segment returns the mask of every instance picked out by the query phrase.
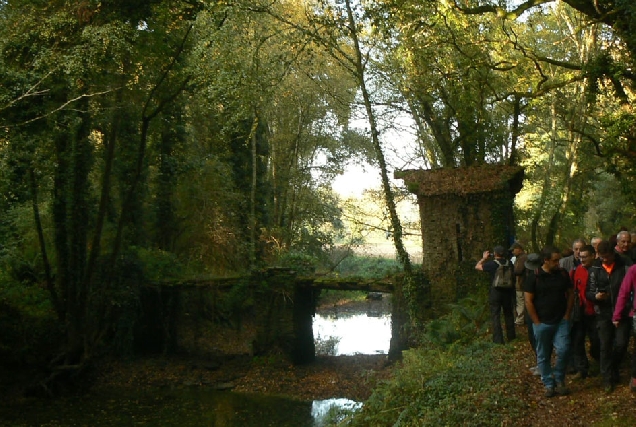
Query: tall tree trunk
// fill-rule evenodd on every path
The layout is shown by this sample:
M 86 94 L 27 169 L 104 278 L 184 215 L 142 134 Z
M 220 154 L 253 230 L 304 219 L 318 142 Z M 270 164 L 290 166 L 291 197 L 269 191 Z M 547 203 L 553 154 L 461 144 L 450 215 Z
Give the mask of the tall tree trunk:
M 549 191 L 552 185 L 551 181 L 557 141 L 557 119 L 555 101 L 554 99 L 551 106 L 551 131 L 550 144 L 548 148 L 549 152 L 548 159 L 544 176 L 540 199 L 533 216 L 531 224 L 531 237 L 533 248 L 537 253 L 540 249 L 538 238 L 538 229 L 540 220 L 545 213 L 544 211 L 548 196 Z M 549 244 L 547 241 L 545 244 Z
M 258 226 L 256 214 L 256 199 L 258 180 L 258 175 L 257 170 L 258 166 L 257 147 L 257 132 L 259 124 L 259 119 L 257 114 L 255 111 L 253 122 L 250 130 L 249 139 L 251 150 L 251 161 L 252 165 L 251 176 L 249 222 L 249 247 L 250 267 L 255 268 L 257 257 L 257 247 L 256 243 L 257 239 L 257 230 Z
M 356 77 L 363 97 L 365 108 L 368 118 L 371 131 L 371 136 L 376 158 L 380 167 L 381 178 L 385 200 L 389 213 L 392 229 L 393 227 L 393 239 L 399 260 L 407 276 L 412 276 L 412 268 L 408 252 L 406 250 L 403 241 L 403 232 L 400 220 L 397 211 L 394 195 L 389 180 L 386 161 L 379 137 L 379 133 L 375 114 L 373 110 L 371 98 L 366 85 L 362 52 L 357 31 L 357 23 L 353 12 L 351 0 L 345 0 L 350 34 L 354 45 Z
M 57 291 L 55 286 L 54 279 L 51 273 L 51 267 L 47 252 L 46 245 L 39 207 L 38 192 L 38 187 L 33 166 L 30 166 L 28 172 L 28 178 L 31 195 L 34 220 L 40 248 L 45 275 L 46 286 L 50 296 L 54 308 L 59 319 L 64 319 L 63 308 L 60 303 Z
M 508 164 L 512 166 L 513 165 L 517 165 L 519 161 L 518 157 L 517 148 L 517 144 L 520 133 L 520 128 L 519 119 L 521 112 L 521 101 L 519 95 L 515 95 L 513 103 L 513 120 L 511 132 L 511 143 L 510 154 Z

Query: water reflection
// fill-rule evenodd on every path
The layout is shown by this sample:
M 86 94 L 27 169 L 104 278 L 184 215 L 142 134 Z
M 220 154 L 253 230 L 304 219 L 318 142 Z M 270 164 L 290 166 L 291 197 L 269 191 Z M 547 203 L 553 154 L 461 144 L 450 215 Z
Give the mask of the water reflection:
M 372 311 L 370 316 L 366 314 L 342 315 L 326 315 L 316 314 L 313 324 L 314 338 L 324 341 L 332 340 L 334 344 L 334 355 L 375 354 L 388 354 L 391 336 L 391 316 L 387 314 L 382 314 Z
M 120 391 L 107 394 L 97 394 L 48 400 L 31 400 L 10 408 L 0 406 L 0 425 L 16 427 L 21 426 L 61 427 L 70 426 L 114 426 L 137 425 L 194 427 L 202 426 L 225 427 L 325 427 L 327 420 L 334 420 L 332 407 L 352 409 L 360 408 L 361 404 L 347 399 L 333 399 L 311 402 L 299 401 L 280 397 L 187 388 L 168 391 L 156 390 L 149 392 Z
M 311 413 L 314 420 L 314 427 L 322 427 L 328 425 L 330 421 L 339 421 L 334 419 L 334 417 L 338 418 L 337 412 L 341 410 L 357 410 L 362 407 L 362 403 L 353 401 L 352 400 L 340 398 L 340 399 L 317 400 L 313 401 Z

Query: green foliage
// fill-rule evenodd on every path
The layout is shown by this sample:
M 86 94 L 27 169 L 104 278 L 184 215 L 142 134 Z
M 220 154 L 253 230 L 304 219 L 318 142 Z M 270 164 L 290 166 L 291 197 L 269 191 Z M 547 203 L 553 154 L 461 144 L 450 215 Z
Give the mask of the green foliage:
M 137 247 L 133 249 L 138 257 L 143 269 L 145 279 L 154 282 L 179 278 L 183 276 L 184 270 L 183 265 L 175 254 L 164 250 Z
M 319 259 L 315 256 L 302 252 L 290 251 L 281 255 L 278 259 L 277 264 L 282 267 L 290 268 L 298 274 L 296 275 L 310 275 L 314 273 L 319 263 Z
M 477 340 L 467 345 L 457 346 L 444 350 L 432 348 L 404 351 L 404 361 L 391 380 L 381 384 L 375 389 L 371 397 L 365 402 L 361 411 L 352 418 L 351 426 L 448 426 L 467 425 L 496 426 L 523 419 L 525 403 L 517 397 L 517 388 L 522 386 L 513 358 L 515 353 L 509 348 Z
M 44 364 L 57 350 L 58 341 L 61 337 L 62 329 L 53 310 L 47 291 L 39 286 L 16 281 L 4 272 L 0 272 L 0 332 L 2 336 L 0 340 L 0 359 L 5 363 L 17 363 Z
M 341 276 L 353 276 L 365 278 L 383 278 L 396 273 L 401 270 L 399 262 L 394 259 L 379 257 L 360 256 L 354 255 L 343 259 L 338 265 L 334 271 Z
M 425 325 L 424 332 L 422 336 L 422 346 L 434 345 L 442 348 L 469 343 L 479 338 L 483 338 L 488 334 L 489 320 L 489 307 L 485 293 L 475 294 L 461 299 L 457 304 L 449 304 L 450 312 L 446 315 L 437 319 L 432 320 Z

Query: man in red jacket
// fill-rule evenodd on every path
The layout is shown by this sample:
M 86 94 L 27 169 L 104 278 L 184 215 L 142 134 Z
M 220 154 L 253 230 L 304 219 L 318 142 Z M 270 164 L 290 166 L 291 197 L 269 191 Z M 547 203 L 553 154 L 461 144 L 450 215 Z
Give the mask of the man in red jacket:
M 620 327 L 621 323 L 625 321 L 624 314 L 628 307 L 630 300 L 630 295 L 636 295 L 636 265 L 630 267 L 623 280 L 618 295 L 616 304 L 612 318 L 613 323 L 616 328 Z M 630 387 L 631 391 L 636 391 L 636 345 L 631 358 L 631 372 Z M 636 311 L 636 297 L 633 299 L 632 306 L 629 311 L 629 316 L 632 322 L 633 323 L 636 318 L 634 315 Z M 636 332 L 636 327 L 632 327 L 632 333 Z
M 575 376 L 583 380 L 587 377 L 589 369 L 589 362 L 586 354 L 585 343 L 586 336 L 590 339 L 590 354 L 594 359 L 598 361 L 600 357 L 600 346 L 598 334 L 596 328 L 596 324 L 594 308 L 594 304 L 586 299 L 585 293 L 589 274 L 588 270 L 593 264 L 596 256 L 594 246 L 587 245 L 580 249 L 580 255 L 581 264 L 571 271 L 571 276 L 574 287 L 575 300 L 572 317 L 572 327 L 571 331 L 573 366 L 577 372 Z

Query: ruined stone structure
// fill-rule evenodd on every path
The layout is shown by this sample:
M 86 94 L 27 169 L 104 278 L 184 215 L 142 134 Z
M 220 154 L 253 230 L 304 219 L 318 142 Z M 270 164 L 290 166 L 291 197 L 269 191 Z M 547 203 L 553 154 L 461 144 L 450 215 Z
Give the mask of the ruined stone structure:
M 515 195 L 521 190 L 524 173 L 521 167 L 501 165 L 481 165 L 463 168 L 448 168 L 432 170 L 407 170 L 396 172 L 394 177 L 403 179 L 409 191 L 417 195 L 421 221 L 423 253 L 423 269 L 431 282 L 430 297 L 437 308 L 445 302 L 452 302 L 467 292 L 466 287 L 474 286 L 474 266 L 484 250 L 491 249 L 496 245 L 509 246 L 514 237 L 514 221 L 513 208 Z
M 389 358 L 397 358 L 404 347 L 402 314 L 394 312 L 405 305 L 400 302 L 399 279 L 372 280 L 337 278 L 297 277 L 293 270 L 286 268 L 255 271 L 251 276 L 221 279 L 197 280 L 174 283 L 164 283 L 145 286 L 140 295 L 141 314 L 134 334 L 135 350 L 140 353 L 183 353 L 204 358 L 223 355 L 264 355 L 270 353 L 286 354 L 295 364 L 310 363 L 315 359 L 315 344 L 312 330 L 317 298 L 321 289 L 350 290 L 360 290 L 370 292 L 399 292 L 394 297 L 392 331 Z

